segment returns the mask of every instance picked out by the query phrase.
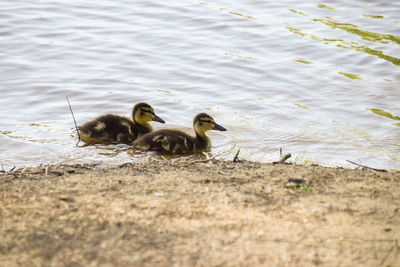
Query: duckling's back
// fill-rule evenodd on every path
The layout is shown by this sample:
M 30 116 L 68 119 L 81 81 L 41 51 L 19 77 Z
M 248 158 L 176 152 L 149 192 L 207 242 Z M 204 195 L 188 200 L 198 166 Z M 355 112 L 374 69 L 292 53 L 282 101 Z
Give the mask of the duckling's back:
M 107 114 L 109 115 L 104 115 L 86 123 L 78 128 L 80 132 L 81 137 L 84 142 L 91 143 L 101 142 L 112 143 L 124 143 L 129 144 L 139 136 L 139 135 L 151 132 L 151 129 L 136 124 L 128 118 L 111 114 Z

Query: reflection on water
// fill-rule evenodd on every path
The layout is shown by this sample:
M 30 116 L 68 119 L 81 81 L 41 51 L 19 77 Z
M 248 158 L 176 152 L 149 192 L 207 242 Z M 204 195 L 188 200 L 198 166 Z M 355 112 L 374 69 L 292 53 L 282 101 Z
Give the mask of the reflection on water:
M 0 162 L 4 167 L 37 165 L 43 163 L 55 163 L 100 162 L 106 164 L 122 163 L 145 158 L 150 154 L 135 152 L 127 145 L 74 146 L 77 138 L 71 135 L 74 125 L 64 95 L 69 96 L 78 125 L 104 113 L 113 113 L 129 117 L 133 105 L 138 102 L 149 102 L 167 122 L 166 126 L 191 127 L 194 114 L 206 111 L 229 130 L 223 133 L 209 133 L 213 143 L 212 153 L 222 158 L 231 159 L 240 146 L 242 158 L 266 162 L 277 160 L 281 147 L 299 163 L 316 162 L 331 165 L 349 166 L 346 159 L 381 168 L 400 168 L 399 99 L 400 71 L 400 22 L 398 18 L 400 2 L 392 1 L 366 2 L 361 0 L 305 3 L 288 0 L 276 2 L 266 1 L 241 1 L 187 2 L 169 1 L 165 2 L 145 1 L 130 2 L 121 0 L 88 2 L 70 1 L 16 1 L 6 0 L 0 2 L 0 40 L 2 44 L 0 68 L 0 143 L 2 148 Z
M 313 19 L 314 21 L 323 23 L 333 29 L 338 29 L 343 30 L 351 34 L 357 35 L 361 37 L 363 39 L 371 42 L 384 43 L 394 42 L 398 44 L 400 44 L 400 37 L 394 36 L 393 35 L 381 34 L 358 29 L 358 27 L 352 24 L 348 23 L 340 23 L 331 18 L 327 18 L 329 19 Z
M 370 108 L 366 109 L 369 110 L 378 115 L 386 117 L 393 120 L 400 120 L 400 116 L 395 116 L 388 112 L 380 109 Z M 400 126 L 400 123 L 393 123 L 393 125 L 398 126 Z
M 286 27 L 292 32 L 298 34 L 304 37 L 309 37 L 314 40 L 321 41 L 322 41 L 328 44 L 329 43 L 336 43 L 336 46 L 342 48 L 349 49 L 353 49 L 357 51 L 367 53 L 378 57 L 382 59 L 390 62 L 394 64 L 399 66 L 400 64 L 400 58 L 395 57 L 387 55 L 386 55 L 381 51 L 372 49 L 368 47 L 364 46 L 360 46 L 353 42 L 347 42 L 343 40 L 339 39 L 333 39 L 321 38 L 314 35 L 309 35 L 301 32 L 301 30 L 294 28 L 290 27 Z
M 340 74 L 348 78 L 356 80 L 359 79 L 363 79 L 359 76 L 361 75 L 357 75 L 349 73 L 341 72 L 337 72 Z

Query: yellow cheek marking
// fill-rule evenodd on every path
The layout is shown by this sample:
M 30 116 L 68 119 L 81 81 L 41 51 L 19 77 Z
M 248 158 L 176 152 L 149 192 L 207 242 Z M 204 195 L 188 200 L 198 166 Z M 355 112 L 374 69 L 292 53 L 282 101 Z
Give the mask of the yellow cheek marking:
M 135 120 L 140 124 L 146 124 L 152 120 L 153 119 L 153 115 L 150 113 L 148 112 L 153 112 L 152 110 L 147 108 L 148 109 L 143 108 L 139 110 L 135 113 Z M 141 112 L 145 113 L 142 116 Z

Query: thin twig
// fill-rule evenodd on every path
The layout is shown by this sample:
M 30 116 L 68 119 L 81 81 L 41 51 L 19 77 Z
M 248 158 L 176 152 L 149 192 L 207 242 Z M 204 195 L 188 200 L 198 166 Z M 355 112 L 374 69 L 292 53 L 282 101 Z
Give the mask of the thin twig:
M 4 168 L 3 164 L 1 164 L 1 168 L 0 173 L 4 173 L 11 172 L 16 168 L 16 166 L 12 167 L 9 171 L 4 170 Z
M 66 99 L 68 103 L 69 108 L 71 112 L 73 118 L 76 131 L 78 136 L 78 140 L 76 144 L 77 147 L 78 145 L 81 140 L 80 135 L 76 121 L 69 101 L 67 94 L 66 96 L 65 94 L 66 98 Z
M 187 166 L 197 163 L 204 163 L 212 160 L 218 156 L 219 156 L 225 153 L 226 152 L 222 152 L 222 153 L 217 154 L 211 157 L 209 157 L 206 159 L 202 160 L 198 160 L 190 162 L 185 166 Z
M 203 151 L 202 154 L 206 157 L 207 161 L 210 157 L 209 154 Z
M 207 158 L 209 159 L 199 160 L 193 161 L 187 164 L 188 165 L 194 164 L 197 163 L 204 163 L 212 160 L 218 155 L 214 155 L 214 156 Z
M 280 149 L 280 157 L 281 159 L 283 155 L 282 150 L 282 146 Z
M 286 154 L 278 161 L 272 162 L 272 164 L 281 164 L 285 162 L 285 161 L 291 157 L 291 154 L 289 153 L 287 154 Z
M 349 160 L 345 160 L 348 162 L 352 164 L 356 165 L 360 167 L 369 169 L 380 172 L 387 172 L 387 170 L 383 169 L 379 169 L 370 167 L 360 164 L 357 163 Z
M 240 148 L 239 148 L 233 159 L 233 163 L 237 163 L 239 159 L 238 158 L 240 152 Z

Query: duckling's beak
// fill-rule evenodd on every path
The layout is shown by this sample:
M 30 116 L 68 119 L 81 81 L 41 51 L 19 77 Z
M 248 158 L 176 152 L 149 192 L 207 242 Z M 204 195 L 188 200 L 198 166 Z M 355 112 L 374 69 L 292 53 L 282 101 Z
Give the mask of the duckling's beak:
M 226 131 L 226 130 L 227 129 L 222 126 L 216 123 L 214 123 L 215 125 L 213 129 L 213 130 Z
M 152 121 L 160 122 L 161 123 L 165 123 L 165 121 L 161 118 L 158 116 L 154 114 L 154 119 L 153 117 Z

